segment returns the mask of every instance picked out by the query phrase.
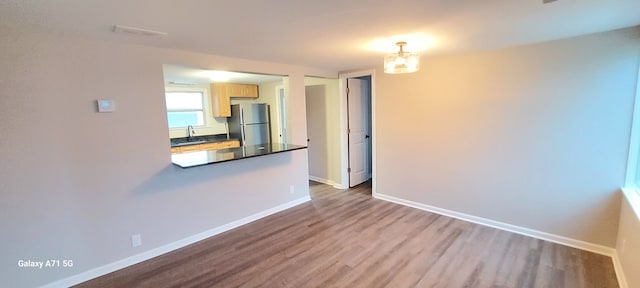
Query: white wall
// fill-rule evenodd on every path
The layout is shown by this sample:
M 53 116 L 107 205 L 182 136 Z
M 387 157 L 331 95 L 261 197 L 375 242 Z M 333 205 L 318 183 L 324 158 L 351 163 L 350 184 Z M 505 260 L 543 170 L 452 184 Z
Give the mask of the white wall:
M 179 51 L 50 36 L 0 29 L 0 152 L 0 227 L 2 234 L 0 278 L 6 287 L 30 287 L 47 283 L 114 262 L 231 222 L 285 203 L 308 196 L 307 154 L 304 150 L 190 169 L 179 169 L 170 163 L 162 65 L 169 64 L 208 69 L 220 69 L 289 75 L 292 130 L 292 143 L 305 144 L 306 128 L 295 123 L 305 123 L 304 75 L 335 77 L 336 73 L 299 67 Z M 74 268 L 39 269 L 17 268 L 19 259 L 38 261 L 46 259 L 74 260 Z M 116 100 L 117 111 L 113 113 L 95 113 L 95 100 L 101 98 Z M 137 233 L 142 234 L 143 246 L 131 248 L 130 236 Z M 296 194 L 289 194 L 289 185 L 294 185 Z
M 636 29 L 623 30 L 501 50 L 422 59 L 421 71 L 413 74 L 387 75 L 378 70 L 376 81 L 376 128 L 374 140 L 377 146 L 377 193 L 609 247 L 615 247 L 620 203 L 618 188 L 623 186 L 639 60 L 640 43 Z

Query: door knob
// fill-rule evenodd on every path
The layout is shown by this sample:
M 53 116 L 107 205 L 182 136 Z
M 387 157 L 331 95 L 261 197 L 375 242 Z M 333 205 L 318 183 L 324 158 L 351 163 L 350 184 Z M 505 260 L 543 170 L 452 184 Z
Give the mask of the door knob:
M 370 138 L 370 136 L 369 135 L 365 135 L 365 138 Z

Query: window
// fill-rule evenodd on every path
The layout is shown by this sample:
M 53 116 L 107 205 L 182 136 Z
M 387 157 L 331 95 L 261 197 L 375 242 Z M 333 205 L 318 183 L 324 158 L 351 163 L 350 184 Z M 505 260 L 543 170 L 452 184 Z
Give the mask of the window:
M 168 121 L 169 128 L 175 128 L 186 127 L 190 125 L 195 126 L 201 126 L 205 125 L 204 120 L 204 92 L 165 92 Z
M 640 197 L 640 85 L 636 85 L 636 92 L 634 102 L 634 108 L 633 112 L 632 125 L 629 148 L 629 154 L 627 162 L 627 172 L 625 182 L 625 188 L 633 189 L 637 191 Z M 638 69 L 637 83 L 640 83 L 640 66 Z

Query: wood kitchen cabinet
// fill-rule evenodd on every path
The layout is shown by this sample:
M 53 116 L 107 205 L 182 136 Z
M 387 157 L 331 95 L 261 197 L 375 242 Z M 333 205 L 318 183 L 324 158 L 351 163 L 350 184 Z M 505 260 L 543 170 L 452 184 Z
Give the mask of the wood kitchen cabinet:
M 229 141 L 215 142 L 207 143 L 192 145 L 188 145 L 176 147 L 171 147 L 171 153 L 175 154 L 178 153 L 182 153 L 195 151 L 214 150 L 230 148 L 236 148 L 241 146 L 239 140 L 227 140 Z
M 245 88 L 246 89 L 245 93 L 246 97 L 255 98 L 259 98 L 258 85 L 246 85 Z
M 214 117 L 231 117 L 230 104 L 230 97 L 239 98 L 258 98 L 258 85 L 252 84 L 224 83 L 213 83 L 211 85 L 212 109 Z
M 207 143 L 196 145 L 199 146 L 200 150 L 214 150 L 230 148 L 235 148 L 240 146 L 240 144 L 239 140 L 228 140 L 230 141 L 217 142 Z
M 214 117 L 230 117 L 231 115 L 230 102 L 230 98 L 227 93 L 227 88 L 225 84 L 221 83 L 217 84 L 211 84 L 211 90 L 210 88 L 211 94 L 212 112 Z
M 181 153 L 196 151 L 198 151 L 205 150 L 201 148 L 201 144 L 197 144 L 199 145 L 189 145 L 181 146 Z
M 240 147 L 240 141 L 238 140 L 231 140 L 229 141 L 220 142 L 216 143 L 219 144 L 219 148 L 215 148 L 218 149 L 235 148 Z
M 227 83 L 227 93 L 230 97 L 245 98 L 258 98 L 258 87 L 257 85 L 249 84 L 245 84 Z

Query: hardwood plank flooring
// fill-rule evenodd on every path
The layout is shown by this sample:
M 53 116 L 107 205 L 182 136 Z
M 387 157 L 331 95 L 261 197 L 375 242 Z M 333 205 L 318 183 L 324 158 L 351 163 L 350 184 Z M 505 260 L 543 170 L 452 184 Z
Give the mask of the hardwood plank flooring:
M 599 288 L 618 287 L 612 260 L 608 257 L 423 211 L 371 198 L 370 184 L 364 184 L 348 190 L 337 190 L 322 184 L 310 182 L 312 201 L 262 219 L 169 253 L 81 284 L 76 287 L 493 287 L 595 287 Z

